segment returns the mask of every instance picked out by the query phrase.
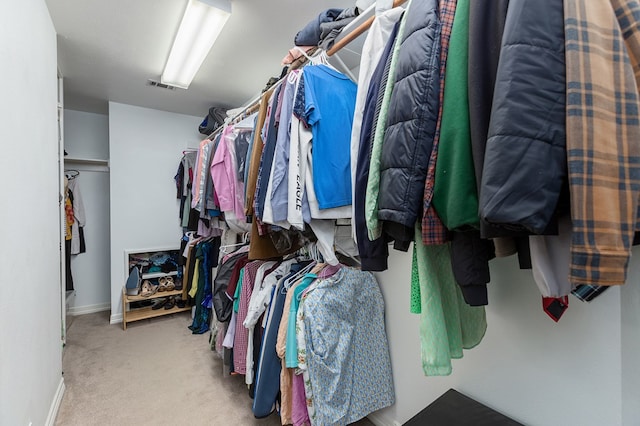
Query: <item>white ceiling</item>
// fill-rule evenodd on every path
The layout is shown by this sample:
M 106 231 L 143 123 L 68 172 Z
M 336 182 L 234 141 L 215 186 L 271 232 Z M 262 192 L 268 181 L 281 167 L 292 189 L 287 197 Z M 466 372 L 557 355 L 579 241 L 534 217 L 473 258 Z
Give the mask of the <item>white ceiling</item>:
M 147 79 L 159 80 L 186 4 L 187 0 L 46 0 L 58 37 L 58 55 L 59 67 L 64 77 L 65 108 L 83 111 L 107 113 L 109 101 L 204 117 L 210 106 L 235 107 L 242 105 L 259 94 L 270 76 L 279 76 L 282 69 L 280 62 L 292 46 L 295 34 L 322 11 L 332 7 L 351 7 L 356 0 L 233 0 L 233 13 L 188 90 L 177 89 L 173 91 L 147 86 Z M 343 56 L 347 63 L 354 60 Z

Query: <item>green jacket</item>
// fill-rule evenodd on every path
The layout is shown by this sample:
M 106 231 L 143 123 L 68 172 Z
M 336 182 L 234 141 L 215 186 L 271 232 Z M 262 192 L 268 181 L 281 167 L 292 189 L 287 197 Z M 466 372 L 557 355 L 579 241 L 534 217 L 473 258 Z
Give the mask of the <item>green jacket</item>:
M 469 227 L 479 228 L 478 199 L 473 161 L 470 130 L 468 91 L 468 68 L 469 0 L 458 0 L 450 41 L 445 78 L 445 85 L 440 138 L 436 168 L 433 204 L 444 225 L 452 231 Z

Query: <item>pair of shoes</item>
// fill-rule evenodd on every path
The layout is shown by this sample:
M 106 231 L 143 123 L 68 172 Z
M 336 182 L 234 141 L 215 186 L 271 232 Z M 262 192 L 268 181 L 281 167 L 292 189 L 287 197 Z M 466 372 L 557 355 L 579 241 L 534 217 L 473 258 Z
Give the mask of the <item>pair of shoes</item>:
M 171 291 L 175 289 L 175 284 L 172 276 L 166 276 L 168 277 L 163 277 L 159 278 L 158 283 L 159 281 L 159 286 L 158 291 L 162 292 L 163 291 Z
M 164 306 L 165 311 L 166 310 L 168 310 L 172 309 L 175 305 L 175 297 L 172 296 L 168 298 Z
M 165 310 L 169 310 L 173 308 L 176 304 L 176 297 L 174 296 L 170 296 L 170 297 L 158 299 L 152 307 L 152 310 L 160 310 L 158 309 L 164 308 Z
M 145 300 L 141 300 L 130 302 L 129 305 L 130 309 L 136 309 L 148 307 L 154 305 L 154 300 L 150 299 L 143 299 Z
M 187 303 L 187 301 L 181 298 L 176 297 L 176 304 L 179 308 L 183 308 L 186 307 Z
M 158 285 L 154 285 L 148 280 L 144 280 L 139 295 L 143 297 L 149 297 L 154 294 L 155 294 L 158 289 Z
M 162 299 L 157 299 L 153 306 L 150 308 L 153 310 L 157 310 L 162 308 L 166 304 L 168 299 L 166 298 L 160 298 Z

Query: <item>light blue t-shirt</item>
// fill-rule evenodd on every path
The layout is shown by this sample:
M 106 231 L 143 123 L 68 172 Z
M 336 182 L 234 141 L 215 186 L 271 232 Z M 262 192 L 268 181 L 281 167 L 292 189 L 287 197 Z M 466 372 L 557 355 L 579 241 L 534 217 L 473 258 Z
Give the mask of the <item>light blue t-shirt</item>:
M 305 118 L 312 130 L 313 138 L 313 149 L 312 153 L 313 167 L 313 182 L 320 209 L 326 209 L 350 205 L 352 201 L 351 189 L 350 150 L 350 143 L 357 90 L 357 85 L 351 81 L 348 77 L 325 65 L 306 66 L 303 71 L 305 82 Z

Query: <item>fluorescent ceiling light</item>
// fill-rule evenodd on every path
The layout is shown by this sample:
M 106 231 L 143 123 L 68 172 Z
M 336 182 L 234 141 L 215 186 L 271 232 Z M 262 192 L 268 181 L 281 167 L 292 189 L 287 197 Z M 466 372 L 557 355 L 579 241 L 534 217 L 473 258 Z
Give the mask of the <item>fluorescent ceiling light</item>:
M 161 83 L 187 89 L 192 81 L 211 48 L 231 14 L 231 0 L 188 0 L 187 7 L 176 36 L 163 73 L 161 77 Z

